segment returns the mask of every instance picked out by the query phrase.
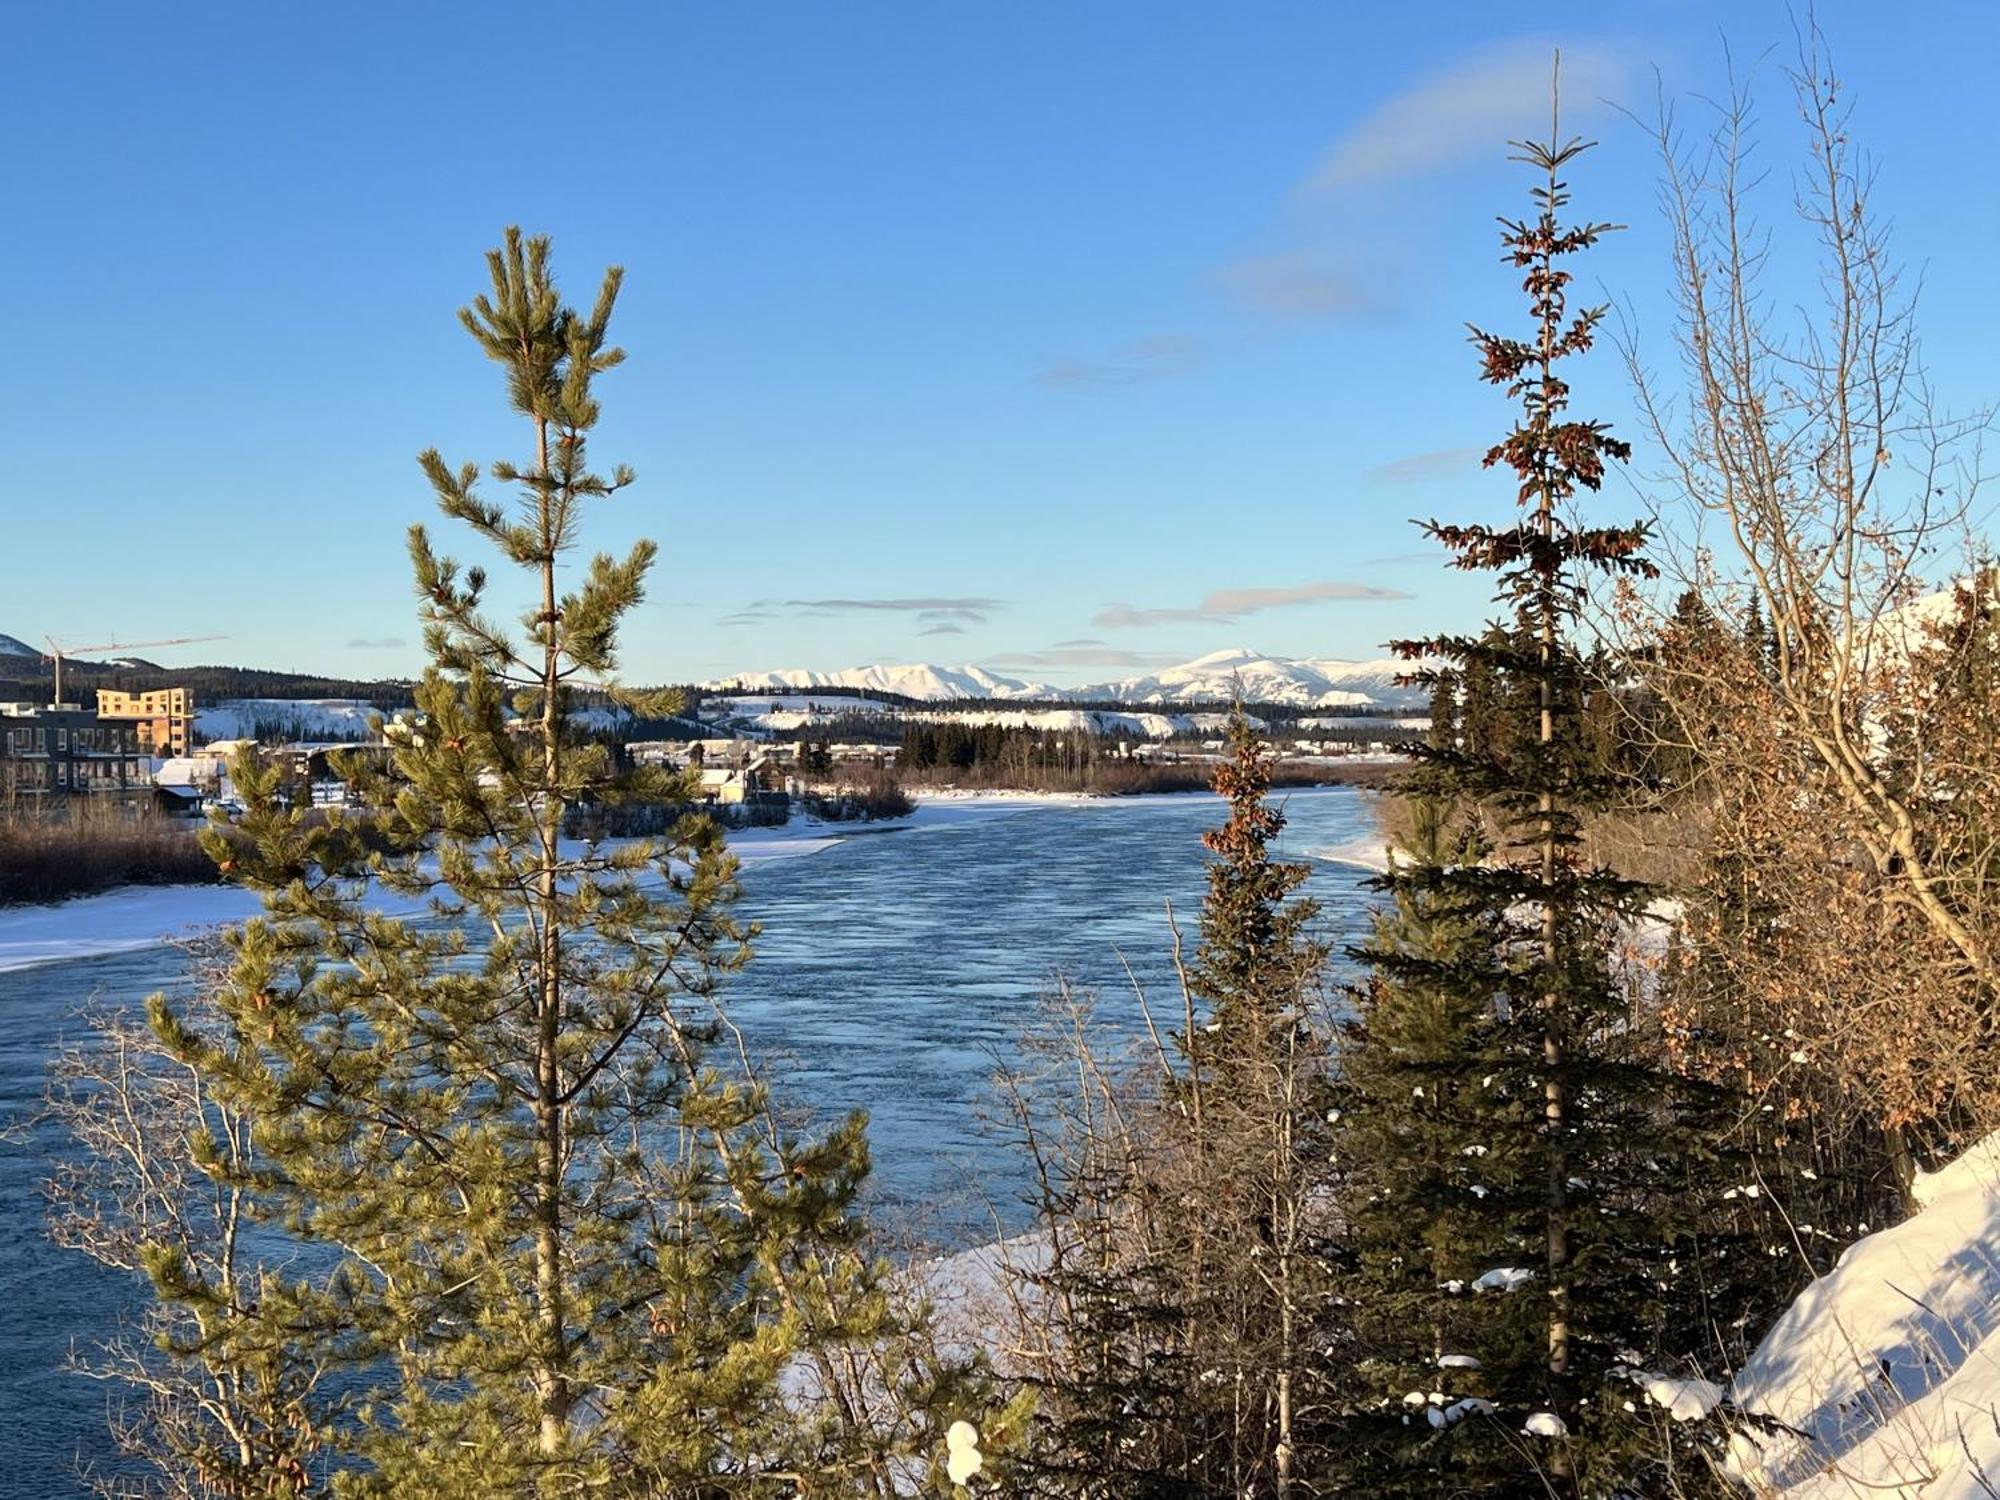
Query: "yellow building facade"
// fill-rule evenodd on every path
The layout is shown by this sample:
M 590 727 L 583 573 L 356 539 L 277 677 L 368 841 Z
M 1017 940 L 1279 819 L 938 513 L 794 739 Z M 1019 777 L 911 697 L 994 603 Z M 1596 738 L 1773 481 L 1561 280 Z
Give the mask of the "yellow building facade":
M 135 724 L 141 752 L 156 757 L 186 756 L 190 751 L 194 712 L 192 695 L 187 688 L 168 688 L 148 692 L 132 693 L 101 689 L 97 691 L 97 717 L 101 720 L 129 721 Z

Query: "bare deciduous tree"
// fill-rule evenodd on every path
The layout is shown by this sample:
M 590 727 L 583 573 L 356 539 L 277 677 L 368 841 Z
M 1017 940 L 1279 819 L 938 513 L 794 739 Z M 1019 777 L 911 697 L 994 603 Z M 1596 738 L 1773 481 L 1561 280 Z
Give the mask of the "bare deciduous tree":
M 1888 746 L 1935 688 L 1938 610 L 1921 602 L 1929 581 L 1968 574 L 1977 550 L 1970 533 L 1987 412 L 1944 413 L 1923 373 L 1914 302 L 1873 202 L 1873 171 L 1850 135 L 1850 114 L 1820 31 L 1807 21 L 1788 77 L 1806 147 L 1791 203 L 1804 248 L 1760 223 L 1756 208 L 1770 184 L 1754 165 L 1751 94 L 1735 86 L 1704 129 L 1687 132 L 1667 109 L 1656 125 L 1674 264 L 1676 373 L 1650 370 L 1630 337 L 1626 347 L 1642 408 L 1665 460 L 1663 534 L 1679 541 L 1678 573 L 1726 630 L 1727 649 L 1677 652 L 1652 673 L 1653 731 L 1685 772 L 1672 789 L 1706 816 L 1711 873 L 1749 884 L 1769 920 L 1741 930 L 1735 949 L 1742 1002 L 1873 1105 L 1883 1126 L 1936 1138 L 2000 1120 L 2000 1092 L 1989 1077 L 1999 912 L 1985 859 L 1943 834 L 1953 815 L 1923 776 L 1897 775 Z M 1796 305 L 1784 290 L 1801 268 L 1809 262 L 1818 301 Z M 1639 629 L 1657 639 L 1663 622 L 1652 616 Z
M 176 1287 L 178 1296 L 156 1300 L 129 1330 L 73 1355 L 72 1369 L 112 1387 L 112 1435 L 123 1462 L 86 1471 L 86 1483 L 107 1500 L 148 1496 L 187 1500 L 277 1500 L 316 1492 L 315 1460 L 339 1404 L 327 1395 L 326 1368 L 303 1351 L 271 1310 L 266 1258 L 280 1247 L 254 1229 L 239 1171 L 250 1156 L 249 1121 L 208 1093 L 198 1075 L 172 1056 L 140 1013 L 100 1008 L 81 1015 L 82 1035 L 63 1047 L 51 1070 L 43 1116 L 66 1139 L 44 1187 L 53 1239 L 103 1265 Z M 200 984 L 187 1012 L 191 1024 L 210 1027 L 216 1019 Z

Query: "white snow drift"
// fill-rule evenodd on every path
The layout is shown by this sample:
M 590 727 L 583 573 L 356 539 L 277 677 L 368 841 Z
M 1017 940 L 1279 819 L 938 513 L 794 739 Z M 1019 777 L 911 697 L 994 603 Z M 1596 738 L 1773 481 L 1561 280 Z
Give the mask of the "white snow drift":
M 1812 1283 L 1772 1328 L 1731 1386 L 1731 1400 L 1750 1419 L 1739 1423 L 1731 1443 L 1732 1468 L 1756 1494 L 1786 1500 L 1989 1500 L 2000 1491 L 2000 1134 L 1995 1134 L 1940 1172 L 1920 1178 L 1914 1192 L 1922 1207 L 1911 1219 L 1852 1244 L 1829 1274 Z M 1776 1419 L 1770 1431 L 1756 1417 Z

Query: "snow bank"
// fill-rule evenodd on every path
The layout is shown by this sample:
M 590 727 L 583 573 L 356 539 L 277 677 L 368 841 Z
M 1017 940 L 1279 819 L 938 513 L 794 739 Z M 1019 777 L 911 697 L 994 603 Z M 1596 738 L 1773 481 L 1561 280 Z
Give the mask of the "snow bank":
M 1750 1419 L 1732 1439 L 1733 1468 L 1758 1493 L 1788 1500 L 1990 1500 L 2000 1492 L 2000 1133 L 1915 1185 L 1921 1211 L 1907 1221 L 1859 1240 L 1785 1312 L 1734 1380 L 1731 1399 Z M 1757 1417 L 1772 1418 L 1789 1430 L 1763 1431 Z
M 256 896 L 238 886 L 132 887 L 55 904 L 0 908 L 0 971 L 148 948 L 247 919 L 261 909 Z
M 1334 845 L 1315 847 L 1305 851 L 1311 858 L 1325 862 L 1357 867 L 1379 874 L 1387 874 L 1389 870 L 1389 840 L 1385 834 L 1375 832 Z

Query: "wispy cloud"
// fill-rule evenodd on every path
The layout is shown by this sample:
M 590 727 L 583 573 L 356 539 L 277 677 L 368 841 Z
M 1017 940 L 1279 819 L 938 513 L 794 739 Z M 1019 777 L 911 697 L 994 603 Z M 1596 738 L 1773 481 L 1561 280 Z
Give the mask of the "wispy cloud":
M 1205 341 L 1191 335 L 1163 333 L 1131 341 L 1102 358 L 1064 358 L 1052 362 L 1035 375 L 1036 383 L 1052 389 L 1068 389 L 1131 385 L 1191 373 L 1204 363 L 1212 351 Z
M 1544 38 L 1519 38 L 1487 46 L 1390 94 L 1332 141 L 1271 220 L 1247 237 L 1242 253 L 1212 268 L 1209 291 L 1219 292 L 1230 306 L 1207 335 L 1159 334 L 1102 353 L 1067 356 L 1045 365 L 1033 379 L 1049 389 L 1078 391 L 1127 387 L 1189 373 L 1289 329 L 1341 319 L 1391 317 L 1408 299 L 1405 288 L 1421 226 L 1412 222 L 1414 200 L 1384 190 L 1475 160 L 1497 160 L 1505 142 L 1547 129 L 1554 43 Z M 1566 131 L 1604 113 L 1606 103 L 1631 94 L 1640 59 L 1636 51 L 1599 41 L 1569 43 L 1562 51 L 1563 124 Z
M 1294 321 L 1371 311 L 1381 306 L 1381 298 L 1365 282 L 1334 264 L 1331 257 L 1321 252 L 1295 251 L 1251 257 L 1223 266 L 1216 275 L 1234 298 L 1261 312 Z
M 928 596 L 920 597 L 840 597 L 755 600 L 718 620 L 719 627 L 741 626 L 785 618 L 821 618 L 847 614 L 905 614 L 927 634 L 960 633 L 935 629 L 939 626 L 985 623 L 994 612 L 1006 608 L 1006 601 L 984 596 Z
M 981 616 L 1004 605 L 1004 601 L 980 596 L 957 597 L 792 599 L 780 601 L 785 608 L 818 611 L 827 613 L 880 611 L 885 612 L 933 613 L 947 612 Z
M 1522 39 L 1490 47 L 1443 71 L 1435 72 L 1381 103 L 1335 142 L 1299 192 L 1309 197 L 1393 179 L 1408 179 L 1443 170 L 1493 151 L 1497 142 L 1547 130 L 1554 47 L 1544 40 Z M 1609 45 L 1586 44 L 1563 49 L 1561 81 L 1565 127 L 1598 112 L 1604 98 L 1625 92 L 1634 77 L 1634 60 Z
M 348 649 L 369 650 L 394 650 L 404 648 L 407 643 L 402 637 L 386 636 L 375 638 L 355 638 L 346 642 Z
M 955 635 L 962 635 L 966 633 L 962 625 L 945 621 L 930 626 L 917 632 L 920 637 Z
M 1171 653 L 1136 651 L 1113 648 L 1100 642 L 1092 645 L 1059 645 L 1041 651 L 1017 653 L 991 658 L 990 665 L 1002 669 L 1123 668 L 1146 668 L 1173 665 L 1179 659 Z
M 1325 580 L 1296 586 L 1235 588 L 1213 591 L 1194 607 L 1138 608 L 1126 603 L 1109 604 L 1093 618 L 1092 623 L 1102 628 L 1144 628 L 1177 623 L 1229 623 L 1266 610 L 1324 602 L 1401 600 L 1413 597 L 1401 590 L 1345 581 Z
M 1368 468 L 1362 475 L 1368 483 L 1382 485 L 1408 485 L 1422 483 L 1442 477 L 1468 476 L 1475 470 L 1485 451 L 1478 447 L 1459 447 L 1415 454 Z

